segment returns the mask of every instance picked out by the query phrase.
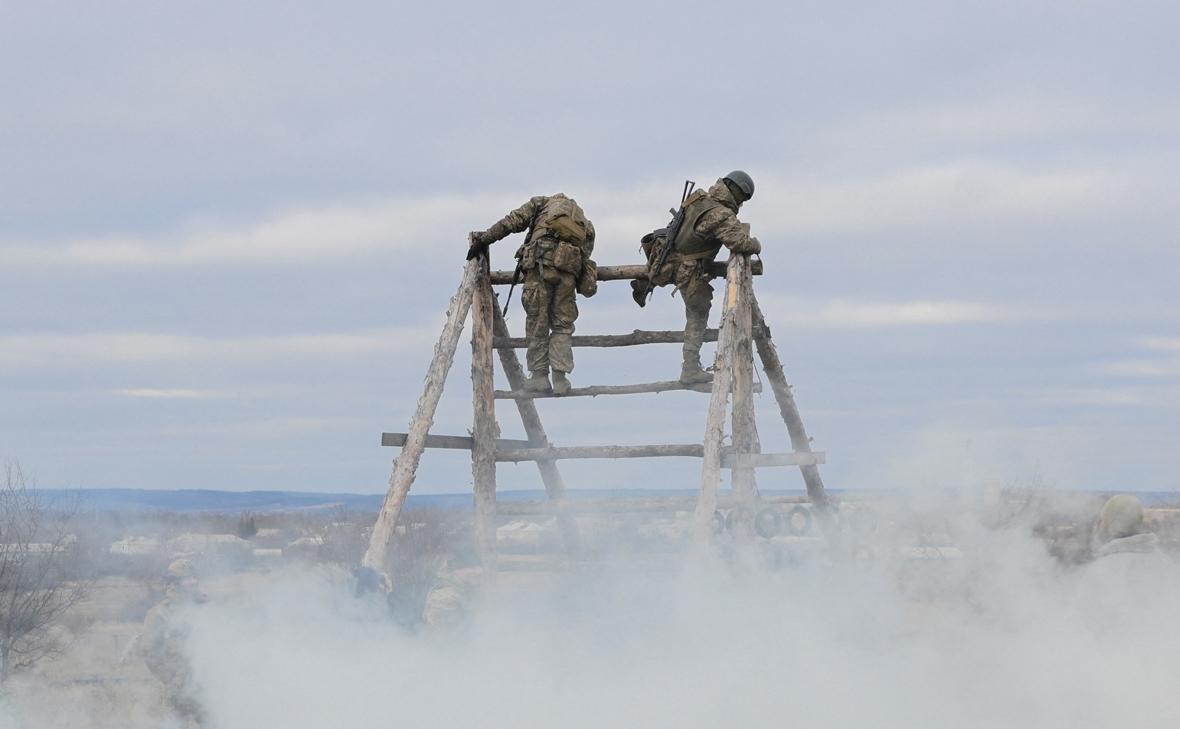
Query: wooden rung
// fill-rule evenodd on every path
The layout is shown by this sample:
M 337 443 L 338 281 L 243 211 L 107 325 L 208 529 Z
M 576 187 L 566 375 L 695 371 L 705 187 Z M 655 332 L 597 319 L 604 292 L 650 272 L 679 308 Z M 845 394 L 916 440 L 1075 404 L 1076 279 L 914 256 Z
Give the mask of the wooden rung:
M 497 449 L 495 456 L 498 462 L 509 462 L 574 459 L 609 459 L 671 457 L 704 457 L 704 447 L 699 444 L 669 444 L 665 445 L 599 446 L 578 446 L 533 448 L 529 447 Z M 823 463 L 825 457 L 823 452 L 770 454 L 733 454 L 730 448 L 725 448 L 721 455 L 722 466 L 727 468 L 744 467 L 761 467 L 811 465 Z
M 502 462 L 518 462 L 522 461 L 601 458 L 609 459 L 659 457 L 703 457 L 703 446 L 696 444 L 671 444 L 673 445 L 593 446 L 579 446 L 561 447 L 496 449 L 496 460 Z
M 711 391 L 711 383 L 688 385 L 675 380 L 650 383 L 627 385 L 605 385 L 574 388 L 564 395 L 557 395 L 551 392 L 541 393 L 534 393 L 521 390 L 506 391 L 500 390 L 495 391 L 495 399 L 533 399 L 563 397 L 636 394 L 686 390 L 707 393 Z M 754 392 L 761 392 L 760 386 L 756 383 Z
M 469 436 L 458 436 L 436 435 L 431 434 L 426 436 L 425 448 L 472 450 L 473 445 L 473 438 Z M 538 447 L 542 445 L 529 440 L 511 439 L 496 439 L 495 444 L 496 449 L 508 449 Z M 406 433 L 387 433 L 382 433 L 381 440 L 381 446 L 403 447 L 408 437 Z
M 827 462 L 825 452 L 813 451 L 811 452 L 774 453 L 730 455 L 722 455 L 722 466 L 727 468 L 744 467 L 760 468 L 769 467 L 815 465 L 821 465 Z
M 628 334 L 594 335 L 575 335 L 570 338 L 573 347 L 620 347 L 653 344 L 682 344 L 684 340 L 684 330 L 635 330 Z M 526 337 L 496 337 L 493 341 L 493 347 L 499 349 L 526 348 L 528 343 Z M 706 329 L 703 342 L 717 342 L 719 329 Z M 760 329 L 755 329 L 754 337 L 760 337 L 762 334 Z
M 630 280 L 646 278 L 647 274 L 647 265 L 623 265 L 621 266 L 599 266 L 596 278 L 600 281 Z M 490 278 L 492 285 L 507 285 L 512 283 L 514 271 L 510 270 L 491 271 Z M 726 273 L 726 263 L 715 261 L 709 266 L 709 273 L 716 277 L 724 277 Z M 751 261 L 751 268 L 753 275 L 762 275 L 763 267 L 761 261 Z
M 668 496 L 668 497 L 568 499 L 541 501 L 499 501 L 497 505 L 498 516 L 523 516 L 552 514 L 557 512 L 590 514 L 628 512 L 692 512 L 698 500 L 696 496 Z M 809 503 L 809 497 L 801 495 L 765 495 L 758 498 L 755 507 Z M 718 496 L 718 508 L 725 509 L 736 507 L 739 501 L 729 493 Z

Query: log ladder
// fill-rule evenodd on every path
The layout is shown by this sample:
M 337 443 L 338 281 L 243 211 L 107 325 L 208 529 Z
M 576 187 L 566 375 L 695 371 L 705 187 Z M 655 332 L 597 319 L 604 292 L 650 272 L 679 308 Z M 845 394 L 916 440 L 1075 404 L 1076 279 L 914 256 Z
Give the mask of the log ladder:
M 395 527 L 425 448 L 457 448 L 471 451 L 475 510 L 475 545 L 485 569 L 496 570 L 496 463 L 535 461 L 568 552 L 578 554 L 578 530 L 557 461 L 564 459 L 694 457 L 703 459 L 699 492 L 693 505 L 693 535 L 698 542 L 708 542 L 713 531 L 721 469 L 732 470 L 732 502 L 744 516 L 735 533 L 748 536 L 758 495 L 755 472 L 762 467 L 799 466 L 812 504 L 822 510 L 829 506 L 817 465 L 824 463 L 824 453 L 813 451 L 762 311 L 753 292 L 752 275 L 761 275 L 761 262 L 733 253 L 727 263 L 713 263 L 713 274 L 726 277 L 720 327 L 706 331 L 706 341 L 717 341 L 713 383 L 686 385 L 677 381 L 573 388 L 562 396 L 524 392 L 525 373 L 515 350 L 527 346 L 524 338 L 511 338 L 492 286 L 511 284 L 512 271 L 490 271 L 486 255 L 467 262 L 457 294 L 452 298 L 416 410 L 406 433 L 382 433 L 382 445 L 401 447 L 362 565 L 383 573 Z M 556 447 L 550 443 L 534 402 L 538 398 L 634 394 L 687 390 L 711 393 L 702 444 Z M 472 317 L 472 368 L 474 418 L 471 436 L 433 436 L 429 432 L 469 311 Z M 794 449 L 791 453 L 762 453 L 754 415 L 753 352 L 757 351 Z M 683 331 L 635 331 L 629 334 L 572 336 L 574 347 L 612 347 L 683 342 Z M 495 414 L 495 400 L 513 400 L 528 440 L 502 439 Z M 598 281 L 645 279 L 646 266 L 599 267 Z M 511 390 L 494 390 L 493 350 L 497 353 Z M 732 446 L 723 446 L 726 414 L 731 399 Z

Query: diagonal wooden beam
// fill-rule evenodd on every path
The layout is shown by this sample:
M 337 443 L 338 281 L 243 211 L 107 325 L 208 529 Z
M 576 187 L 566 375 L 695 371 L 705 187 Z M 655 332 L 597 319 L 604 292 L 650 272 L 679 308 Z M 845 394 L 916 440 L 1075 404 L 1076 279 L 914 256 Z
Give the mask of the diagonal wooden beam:
M 811 452 L 811 442 L 804 425 L 780 359 L 756 297 L 751 287 L 750 298 L 753 325 L 761 329 L 764 336 L 756 340 L 756 348 L 777 403 L 794 451 L 799 452 Z M 801 471 L 809 497 L 817 506 L 828 507 L 829 501 L 817 465 L 801 465 Z
M 428 433 L 440 399 L 472 301 L 473 292 L 481 261 L 471 259 L 465 266 L 462 280 L 456 293 L 449 303 L 446 322 L 435 347 L 433 358 L 427 371 L 424 389 L 409 425 L 406 444 L 395 460 L 386 495 L 371 534 L 369 545 L 362 559 L 362 565 L 381 573 L 385 572 L 388 550 L 407 494 L 414 480 Z

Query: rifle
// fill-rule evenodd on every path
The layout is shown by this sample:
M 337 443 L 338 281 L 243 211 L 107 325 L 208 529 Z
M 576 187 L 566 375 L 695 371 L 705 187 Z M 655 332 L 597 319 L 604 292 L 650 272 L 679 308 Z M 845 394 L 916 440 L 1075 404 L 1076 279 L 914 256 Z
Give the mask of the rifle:
M 505 320 L 508 317 L 509 307 L 514 289 L 519 282 L 523 271 L 522 267 L 519 260 L 514 270 L 512 280 L 503 311 Z
M 668 210 L 672 215 L 672 219 L 666 229 L 666 242 L 664 247 L 650 271 L 657 272 L 661 270 L 673 248 L 675 240 L 684 221 L 684 203 L 692 193 L 696 183 L 686 179 L 679 208 Z M 654 286 L 650 286 L 647 293 L 649 301 L 654 294 Z

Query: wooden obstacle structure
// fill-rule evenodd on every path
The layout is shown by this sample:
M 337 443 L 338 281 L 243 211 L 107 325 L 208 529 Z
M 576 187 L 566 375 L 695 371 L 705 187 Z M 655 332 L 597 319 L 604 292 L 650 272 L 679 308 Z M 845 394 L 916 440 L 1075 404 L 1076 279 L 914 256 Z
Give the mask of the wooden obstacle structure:
M 475 546 L 486 569 L 496 569 L 496 463 L 530 461 L 537 463 L 551 508 L 545 512 L 555 514 L 567 550 L 574 555 L 580 550 L 574 504 L 568 501 L 557 461 L 565 459 L 683 457 L 703 459 L 699 492 L 692 505 L 694 539 L 705 543 L 713 534 L 714 516 L 722 498 L 740 511 L 735 535 L 748 537 L 759 496 L 755 474 L 759 467 L 799 466 L 810 502 L 822 512 L 829 506 L 817 465 L 824 463 L 824 453 L 813 451 L 768 327 L 753 290 L 753 275 L 761 275 L 761 262 L 733 253 L 727 263 L 714 262 L 712 272 L 727 279 L 719 328 L 706 331 L 706 341 L 717 341 L 713 383 L 686 385 L 677 381 L 572 388 L 566 395 L 525 392 L 525 374 L 515 350 L 527 346 L 523 338 L 511 338 L 492 287 L 512 283 L 512 271 L 490 271 L 486 255 L 467 262 L 459 289 L 451 301 L 417 407 L 407 433 L 383 433 L 382 445 L 401 447 L 362 565 L 382 573 L 396 524 L 425 448 L 465 449 L 471 451 L 475 509 Z M 664 392 L 686 390 L 711 393 L 702 444 L 618 445 L 559 447 L 550 444 L 534 399 Z M 470 436 L 437 436 L 428 433 L 469 312 L 472 320 L 473 427 Z M 792 453 L 762 453 L 755 419 L 753 361 L 756 350 L 792 443 Z M 683 342 L 683 331 L 635 331 L 628 334 L 573 336 L 574 347 L 614 347 Z M 528 440 L 501 439 L 494 406 L 497 400 L 512 400 L 522 421 Z M 646 266 L 599 267 L 598 281 L 646 279 Z M 681 499 L 626 501 L 627 509 L 638 511 L 689 506 Z M 498 392 L 494 387 L 494 351 L 498 356 L 511 390 Z M 718 492 L 722 468 L 732 470 L 732 495 L 720 497 Z M 731 413 L 732 446 L 723 445 L 727 408 Z M 537 508 L 512 505 L 512 513 L 536 513 Z

